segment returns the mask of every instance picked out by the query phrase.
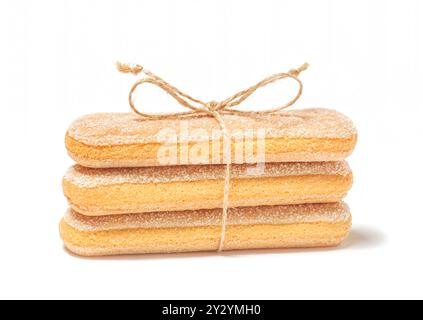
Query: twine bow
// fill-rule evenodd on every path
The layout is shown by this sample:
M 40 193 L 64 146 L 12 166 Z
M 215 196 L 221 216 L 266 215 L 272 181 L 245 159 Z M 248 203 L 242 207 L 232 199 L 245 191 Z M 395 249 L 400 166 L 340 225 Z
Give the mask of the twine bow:
M 221 226 L 221 233 L 218 252 L 223 251 L 226 233 L 228 210 L 231 161 L 231 142 L 222 114 L 240 114 L 247 115 L 275 113 L 291 106 L 300 98 L 303 90 L 303 85 L 298 76 L 310 66 L 306 63 L 296 69 L 292 69 L 286 73 L 278 73 L 266 78 L 254 85 L 233 95 L 225 100 L 219 102 L 213 101 L 207 103 L 193 97 L 181 91 L 150 71 L 146 70 L 140 65 L 133 65 L 117 62 L 117 69 L 123 73 L 130 73 L 136 76 L 143 73 L 145 76 L 134 83 L 129 93 L 129 103 L 132 111 L 143 118 L 152 119 L 166 119 L 196 114 L 207 114 L 213 117 L 218 123 L 221 129 L 223 140 L 223 152 L 225 164 L 225 172 Z M 241 104 L 257 90 L 270 84 L 286 78 L 294 79 L 298 84 L 298 91 L 295 97 L 287 103 L 283 105 L 268 109 L 259 111 L 245 111 L 232 108 Z M 148 83 L 157 86 L 172 96 L 175 100 L 190 111 L 173 113 L 157 114 L 142 112 L 135 106 L 133 94 L 140 85 Z

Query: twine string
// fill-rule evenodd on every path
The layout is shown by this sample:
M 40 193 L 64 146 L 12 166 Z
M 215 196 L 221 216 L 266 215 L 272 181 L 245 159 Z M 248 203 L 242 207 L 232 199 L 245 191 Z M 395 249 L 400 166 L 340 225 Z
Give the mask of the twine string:
M 117 69 L 123 73 L 130 73 L 136 76 L 143 73 L 144 77 L 136 81 L 130 90 L 128 99 L 132 111 L 143 118 L 152 119 L 166 119 L 196 114 L 205 114 L 209 115 L 215 119 L 219 125 L 223 138 L 223 160 L 225 164 L 224 183 L 220 239 L 217 251 L 221 252 L 224 248 L 228 215 L 229 195 L 231 168 L 231 140 L 224 120 L 222 114 L 238 114 L 249 115 L 274 113 L 287 108 L 295 104 L 302 94 L 303 90 L 303 85 L 298 76 L 310 66 L 306 63 L 296 69 L 292 69 L 286 73 L 278 73 L 268 77 L 248 88 L 239 92 L 220 102 L 215 101 L 207 102 L 194 98 L 178 89 L 167 82 L 160 77 L 145 69 L 140 65 L 131 65 L 118 62 Z M 294 79 L 298 86 L 298 90 L 296 96 L 286 103 L 276 107 L 264 110 L 256 111 L 249 111 L 234 109 L 259 89 L 268 85 L 286 78 Z M 163 90 L 170 95 L 180 104 L 190 110 L 183 112 L 178 112 L 162 114 L 158 114 L 142 112 L 135 106 L 133 96 L 138 87 L 144 84 L 151 84 L 156 86 Z

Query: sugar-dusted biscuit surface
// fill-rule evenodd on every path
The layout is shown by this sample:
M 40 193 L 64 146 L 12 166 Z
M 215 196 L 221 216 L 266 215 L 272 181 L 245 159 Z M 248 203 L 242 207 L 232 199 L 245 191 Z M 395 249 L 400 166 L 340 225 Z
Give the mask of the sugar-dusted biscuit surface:
M 71 251 L 79 255 L 88 256 L 94 256 L 127 254 L 213 251 L 217 249 L 221 230 L 219 223 L 219 213 L 214 210 L 176 212 L 174 218 L 168 214 L 153 213 L 149 216 L 141 215 L 115 216 L 91 218 L 80 215 L 72 210 L 68 212 L 60 225 L 60 231 L 66 247 Z M 326 247 L 339 245 L 348 235 L 351 225 L 351 216 L 348 207 L 343 203 L 316 204 L 289 206 L 282 206 L 230 209 L 224 250 L 279 248 Z
M 179 165 L 193 164 L 189 156 L 193 148 L 216 148 L 215 142 L 220 141 L 214 154 L 210 151 L 208 157 L 210 165 L 214 161 L 221 162 L 223 159 L 219 126 L 213 118 L 201 115 L 184 118 L 152 120 L 142 118 L 132 113 L 104 113 L 84 116 L 75 121 L 68 130 L 66 136 L 66 144 L 69 154 L 77 163 L 89 167 L 124 167 L 157 166 L 164 165 L 158 157 L 164 142 L 163 138 L 165 134 L 175 138 L 173 142 L 166 141 L 167 144 L 174 143 L 178 154 L 174 164 Z M 331 109 L 312 109 L 294 110 L 272 114 L 244 115 L 222 115 L 231 135 L 232 149 L 234 153 L 232 159 L 236 159 L 235 150 L 247 147 L 245 137 L 259 137 L 259 132 L 264 133 L 265 149 L 265 159 L 269 162 L 337 161 L 345 159 L 353 151 L 357 136 L 356 130 L 352 121 L 342 114 Z M 181 144 L 186 144 L 187 155 L 182 154 Z M 253 138 L 252 147 L 258 148 Z M 244 159 L 237 159 L 238 163 L 242 163 Z

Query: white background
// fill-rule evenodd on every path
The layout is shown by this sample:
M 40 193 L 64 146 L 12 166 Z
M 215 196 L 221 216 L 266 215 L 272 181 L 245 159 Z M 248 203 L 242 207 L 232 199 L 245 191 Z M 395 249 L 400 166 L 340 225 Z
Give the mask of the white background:
M 423 3 L 418 0 L 386 1 L 299 0 L 291 1 L 200 1 L 50 0 L 27 1 L 1 0 L 0 5 L 0 122 L 1 151 L 0 276 L 0 298 L 276 298 L 423 298 L 422 199 L 423 41 Z M 341 248 L 329 250 L 284 250 L 222 254 L 200 254 L 90 259 L 73 257 L 64 251 L 58 233 L 58 223 L 67 206 L 61 190 L 61 177 L 71 162 L 64 148 L 64 134 L 71 121 L 86 113 L 128 110 L 127 93 L 135 78 L 117 73 L 113 64 L 118 59 L 142 64 L 193 95 L 205 100 L 222 99 L 270 74 L 284 71 L 308 61 L 312 67 L 302 75 L 305 85 L 304 95 L 295 107 L 334 107 L 353 119 L 359 131 L 359 141 L 354 154 L 349 160 L 355 175 L 355 184 L 347 199 L 352 209 L 354 224 L 351 236 Z M 287 91 L 264 90 L 245 105 L 255 106 L 259 103 L 270 107 L 290 97 L 289 85 L 281 85 Z M 174 110 L 179 107 L 163 94 L 153 92 L 142 100 L 147 110 Z

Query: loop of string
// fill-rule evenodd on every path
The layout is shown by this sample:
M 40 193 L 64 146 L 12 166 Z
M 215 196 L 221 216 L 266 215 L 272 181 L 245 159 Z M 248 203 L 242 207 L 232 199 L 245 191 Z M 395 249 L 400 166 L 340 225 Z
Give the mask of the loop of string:
M 309 67 L 306 63 L 296 69 L 292 69 L 287 73 L 278 73 L 266 78 L 254 85 L 233 95 L 225 100 L 219 102 L 213 101 L 207 103 L 193 97 L 181 91 L 150 71 L 146 70 L 140 65 L 130 65 L 117 62 L 117 66 L 118 70 L 123 73 L 130 73 L 136 76 L 142 73 L 146 76 L 135 82 L 130 91 L 129 96 L 129 103 L 132 111 L 143 118 L 152 119 L 166 119 L 196 114 L 208 114 L 216 120 L 220 127 L 223 138 L 223 161 L 225 164 L 224 183 L 220 240 L 218 248 L 218 252 L 223 251 L 224 247 L 226 232 L 228 214 L 230 181 L 231 169 L 231 139 L 224 120 L 222 114 L 238 114 L 249 115 L 274 113 L 292 106 L 301 96 L 303 89 L 303 85 L 298 76 Z M 259 89 L 268 85 L 286 78 L 294 79 L 298 85 L 298 91 L 295 97 L 283 105 L 268 109 L 259 111 L 245 111 L 232 108 L 239 105 Z M 156 114 L 141 112 L 135 105 L 133 97 L 134 93 L 139 86 L 147 83 L 157 86 L 173 97 L 178 103 L 190 110 L 183 112 L 170 113 L 162 114 Z

